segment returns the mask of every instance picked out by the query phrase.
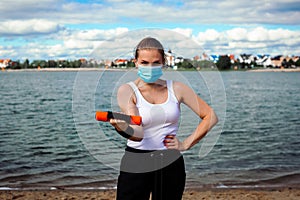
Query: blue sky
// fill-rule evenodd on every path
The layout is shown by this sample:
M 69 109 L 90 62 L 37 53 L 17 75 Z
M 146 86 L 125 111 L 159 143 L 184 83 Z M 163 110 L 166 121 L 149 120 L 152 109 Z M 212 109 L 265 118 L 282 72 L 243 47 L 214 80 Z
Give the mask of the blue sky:
M 103 1 L 93 0 L 39 0 L 19 0 L 15 1 L 7 0 L 0 0 L 0 18 L 1 22 L 0 31 L 0 59 L 7 58 L 23 60 L 27 58 L 31 60 L 38 59 L 66 59 L 89 58 L 92 52 L 100 46 L 104 41 L 117 37 L 121 34 L 127 34 L 128 40 L 134 39 L 130 33 L 142 29 L 153 28 L 172 31 L 176 34 L 181 34 L 196 42 L 208 54 L 236 54 L 245 53 L 279 55 L 300 55 L 300 0 L 254 0 L 250 1 L 220 0 L 211 1 L 207 0 L 154 0 L 150 1 L 130 0 L 107 0 Z M 175 36 L 172 34 L 160 36 L 171 38 Z M 163 40 L 165 38 L 157 38 Z

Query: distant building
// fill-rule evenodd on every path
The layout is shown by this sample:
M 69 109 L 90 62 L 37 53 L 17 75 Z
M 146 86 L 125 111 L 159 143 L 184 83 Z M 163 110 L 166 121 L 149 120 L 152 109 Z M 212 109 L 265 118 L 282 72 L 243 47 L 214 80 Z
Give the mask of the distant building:
M 238 62 L 243 63 L 249 65 L 252 63 L 250 62 L 254 62 L 254 56 L 250 54 L 240 54 L 238 58 L 237 59 Z
M 166 53 L 165 51 L 166 60 L 167 62 L 167 66 L 171 67 L 175 66 L 175 54 L 169 49 Z
M 128 62 L 128 60 L 126 59 L 115 59 L 114 62 L 114 64 L 119 66 L 122 65 L 126 65 Z
M 219 59 L 220 55 L 210 55 L 209 60 L 214 61 L 212 62 L 217 63 Z
M 103 60 L 105 61 L 103 62 L 105 66 L 105 68 L 108 68 L 112 66 L 112 61 L 108 59 L 105 59 L 107 60 Z
M 235 58 L 234 54 L 228 54 L 229 59 L 230 57 L 230 61 L 233 65 L 235 62 Z
M 199 61 L 200 60 L 200 56 L 197 55 L 193 57 L 194 62 L 195 61 Z
M 270 55 L 257 55 L 256 58 L 256 64 L 264 67 L 265 68 L 269 66 L 272 66 L 272 63 Z
M 204 52 L 202 54 L 201 60 L 209 60 L 209 56 Z
M 11 61 L 10 59 L 0 59 L 0 68 L 4 69 L 9 66 L 9 65 Z

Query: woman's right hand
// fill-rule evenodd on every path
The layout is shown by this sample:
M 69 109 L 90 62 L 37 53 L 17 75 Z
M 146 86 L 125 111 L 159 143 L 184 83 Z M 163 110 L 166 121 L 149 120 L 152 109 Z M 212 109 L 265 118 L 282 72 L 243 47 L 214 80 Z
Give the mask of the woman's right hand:
M 127 129 L 129 125 L 126 121 L 117 119 L 110 119 L 110 121 L 109 121 L 111 125 L 115 127 L 118 131 L 125 131 Z

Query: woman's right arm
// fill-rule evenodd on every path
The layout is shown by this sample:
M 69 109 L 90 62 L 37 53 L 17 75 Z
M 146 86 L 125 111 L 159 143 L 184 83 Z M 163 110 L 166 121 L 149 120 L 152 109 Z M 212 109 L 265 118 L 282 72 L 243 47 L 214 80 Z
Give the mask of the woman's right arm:
M 139 114 L 138 110 L 136 106 L 136 99 L 135 94 L 132 88 L 128 84 L 124 84 L 120 86 L 120 87 L 117 94 L 117 98 L 118 104 L 122 112 L 128 115 L 132 115 L 139 116 Z M 141 141 L 143 138 L 143 130 L 142 126 L 135 125 L 131 125 L 124 121 L 125 120 L 111 119 L 110 122 L 118 131 L 125 131 L 129 129 L 133 130 L 133 133 L 129 134 L 131 135 L 128 139 L 135 141 Z

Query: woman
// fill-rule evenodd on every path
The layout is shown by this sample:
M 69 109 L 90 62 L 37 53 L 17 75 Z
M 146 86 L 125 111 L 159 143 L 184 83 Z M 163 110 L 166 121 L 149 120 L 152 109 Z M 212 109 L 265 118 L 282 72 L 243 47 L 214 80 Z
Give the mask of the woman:
M 186 151 L 201 140 L 213 126 L 217 123 L 218 119 L 212 108 L 205 103 L 191 88 L 181 82 L 159 79 L 162 74 L 162 67 L 165 63 L 165 58 L 164 49 L 160 42 L 154 38 L 148 37 L 139 42 L 135 50 L 135 64 L 138 69 L 138 78 L 134 81 L 123 85 L 119 88 L 117 96 L 119 106 L 122 112 L 129 115 L 141 115 L 143 122 L 141 126 L 131 125 L 121 120 L 111 119 L 110 122 L 120 134 L 128 138 L 125 154 L 122 159 L 120 174 L 118 179 L 117 194 L 117 199 L 124 200 L 130 199 L 143 200 L 148 200 L 151 193 L 152 199 L 158 199 L 171 200 L 181 199 L 185 185 L 185 170 L 183 157 L 180 152 Z M 185 104 L 202 119 L 194 131 L 188 137 L 181 141 L 177 138 L 178 124 L 180 116 L 180 106 L 181 102 Z

